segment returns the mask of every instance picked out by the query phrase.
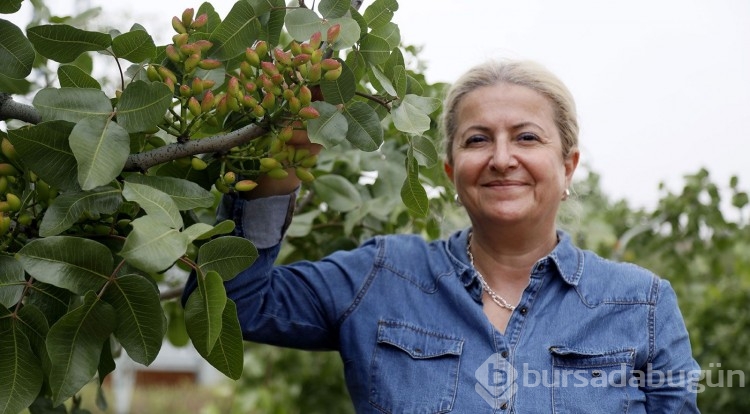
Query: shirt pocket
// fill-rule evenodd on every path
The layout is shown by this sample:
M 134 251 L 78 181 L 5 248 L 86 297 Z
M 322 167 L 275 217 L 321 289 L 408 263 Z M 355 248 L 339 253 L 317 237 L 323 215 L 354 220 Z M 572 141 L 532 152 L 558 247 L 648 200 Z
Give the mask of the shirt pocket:
M 380 411 L 387 413 L 445 413 L 452 410 L 456 394 L 460 356 L 464 340 L 399 321 L 379 321 L 377 342 L 371 361 L 369 393 L 369 402 Z
M 552 393 L 554 413 L 558 414 L 569 413 L 579 414 L 588 413 L 627 413 L 630 402 L 629 394 L 631 386 L 631 380 L 635 357 L 635 349 L 622 349 L 603 351 L 594 351 L 558 346 L 554 346 L 549 349 L 552 356 L 553 372 Z

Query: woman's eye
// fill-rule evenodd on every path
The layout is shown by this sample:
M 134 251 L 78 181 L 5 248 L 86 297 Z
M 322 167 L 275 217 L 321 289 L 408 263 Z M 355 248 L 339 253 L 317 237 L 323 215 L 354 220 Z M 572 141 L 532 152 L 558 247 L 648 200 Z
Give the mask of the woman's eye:
M 530 133 L 524 133 L 519 135 L 517 138 L 520 141 L 536 141 L 540 139 L 537 135 Z
M 466 145 L 470 145 L 475 143 L 479 143 L 487 141 L 487 137 L 486 137 L 482 135 L 474 135 L 472 136 L 471 136 L 465 141 Z

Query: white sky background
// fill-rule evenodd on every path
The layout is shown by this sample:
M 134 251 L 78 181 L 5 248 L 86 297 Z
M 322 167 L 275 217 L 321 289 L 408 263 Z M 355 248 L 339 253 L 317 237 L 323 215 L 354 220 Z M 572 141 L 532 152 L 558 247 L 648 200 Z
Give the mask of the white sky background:
M 428 82 L 451 82 L 471 66 L 491 58 L 528 58 L 541 62 L 562 78 L 577 99 L 581 128 L 582 161 L 602 176 L 603 191 L 615 199 L 626 198 L 633 207 L 654 207 L 661 194 L 657 187 L 661 181 L 677 192 L 683 182 L 682 177 L 706 167 L 717 184 L 726 188 L 730 175 L 739 175 L 741 187 L 750 190 L 750 0 L 639 0 L 617 1 L 585 0 L 455 0 L 402 0 L 394 20 L 400 27 L 404 44 L 422 46 L 421 58 L 425 61 Z M 63 15 L 88 6 L 103 6 L 103 16 L 93 25 L 108 25 L 125 32 L 134 22 L 141 23 L 161 45 L 173 35 L 169 20 L 187 7 L 199 7 L 202 1 L 174 0 L 130 0 L 124 1 L 84 0 L 54 0 L 52 12 Z M 235 2 L 231 0 L 212 0 L 214 7 L 223 18 Z M 361 11 L 373 1 L 367 0 Z

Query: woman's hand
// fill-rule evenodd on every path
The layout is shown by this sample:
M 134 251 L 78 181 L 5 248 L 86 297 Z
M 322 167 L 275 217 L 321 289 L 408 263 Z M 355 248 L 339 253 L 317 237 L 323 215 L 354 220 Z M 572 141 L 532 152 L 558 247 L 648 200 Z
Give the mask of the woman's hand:
M 239 196 L 247 200 L 278 195 L 284 195 L 292 193 L 300 185 L 300 181 L 296 175 L 293 168 L 289 168 L 287 177 L 282 179 L 272 178 L 264 174 L 257 180 L 258 186 L 251 191 L 241 192 Z M 294 146 L 297 150 L 305 148 L 309 150 L 311 154 L 318 154 L 323 147 L 322 145 L 311 143 L 305 128 L 299 125 L 295 125 L 295 129 L 291 139 L 285 144 L 288 146 Z

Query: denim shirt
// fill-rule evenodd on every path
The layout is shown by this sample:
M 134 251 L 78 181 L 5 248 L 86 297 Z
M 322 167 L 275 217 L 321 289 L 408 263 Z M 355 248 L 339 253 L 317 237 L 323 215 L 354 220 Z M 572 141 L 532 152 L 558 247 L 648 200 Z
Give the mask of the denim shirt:
M 258 260 L 248 269 L 226 283 L 227 293 L 236 303 L 244 339 L 306 350 L 338 350 L 343 361 L 348 389 L 357 413 L 696 413 L 696 383 L 700 369 L 692 356 L 688 335 L 670 283 L 635 265 L 609 261 L 574 246 L 568 234 L 558 230 L 559 242 L 555 249 L 532 267 L 529 282 L 503 333 L 495 329 L 483 312 L 482 289 L 466 254 L 467 230 L 461 230 L 445 240 L 428 242 L 416 235 L 377 236 L 351 251 L 339 251 L 317 262 L 303 261 L 284 266 L 273 266 L 279 250 L 279 241 L 260 242 Z M 257 224 L 259 207 L 249 207 L 243 202 Z M 237 215 L 239 229 L 253 229 Z

